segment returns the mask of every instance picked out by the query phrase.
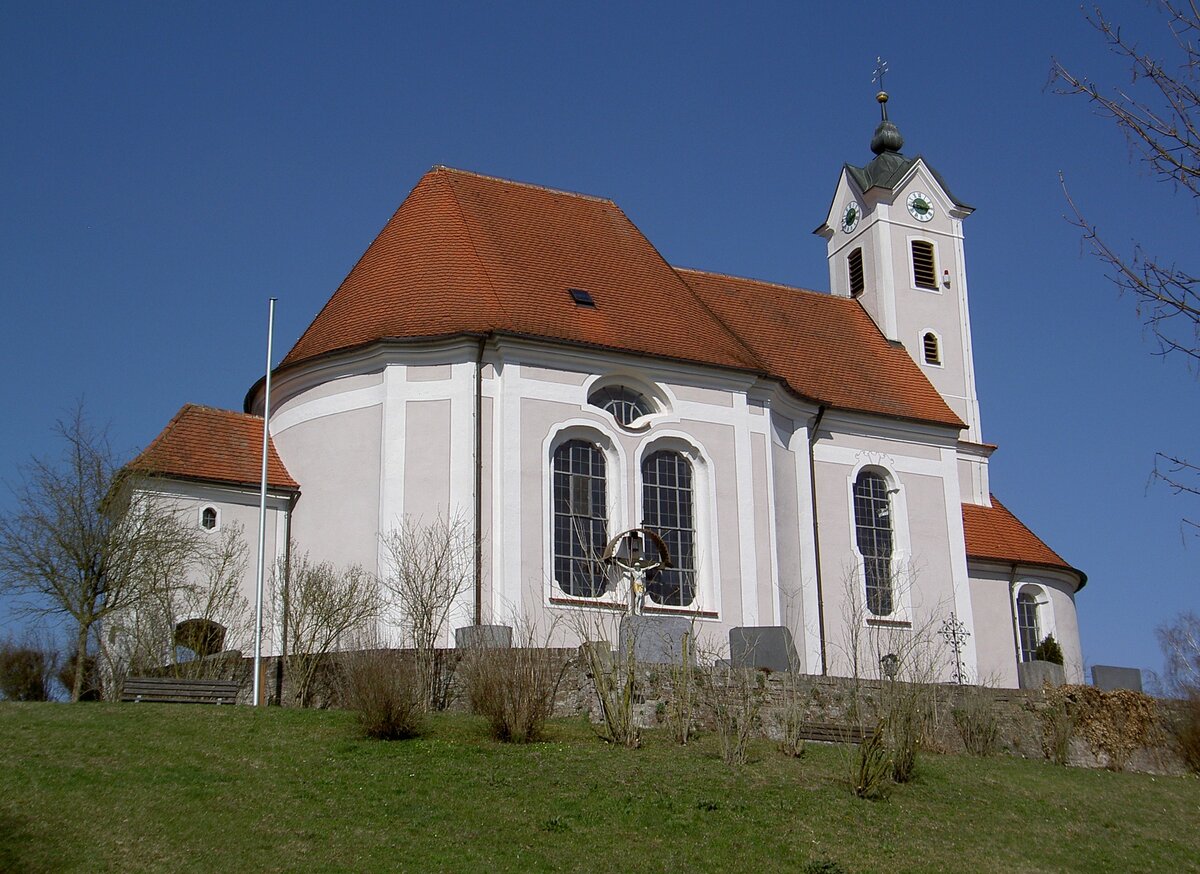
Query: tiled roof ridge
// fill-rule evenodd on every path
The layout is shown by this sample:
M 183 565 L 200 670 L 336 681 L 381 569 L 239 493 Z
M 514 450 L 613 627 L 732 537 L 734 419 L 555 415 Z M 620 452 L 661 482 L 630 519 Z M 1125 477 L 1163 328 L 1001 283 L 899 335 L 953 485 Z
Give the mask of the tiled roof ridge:
M 683 274 L 694 274 L 719 279 L 724 279 L 741 282 L 748 282 L 781 290 L 813 295 L 829 299 L 838 299 L 835 295 L 814 289 L 809 289 L 778 282 L 705 269 L 672 265 L 675 272 Z
M 504 314 L 506 318 L 511 321 L 512 315 L 504 305 L 503 301 L 495 286 L 492 276 L 484 260 L 481 255 L 470 225 L 466 218 L 459 195 L 452 180 L 452 175 L 456 173 L 478 176 L 480 175 L 441 166 L 440 171 L 447 173 L 447 183 L 450 195 L 454 203 L 458 218 L 463 228 L 480 271 L 487 281 L 489 290 L 498 307 Z
M 430 169 L 429 173 L 444 173 L 454 175 L 467 176 L 487 181 L 501 183 L 561 196 L 571 197 L 594 202 L 616 205 L 615 201 L 607 197 L 532 183 L 443 165 L 438 163 Z
M 655 243 L 647 237 L 618 204 L 608 201 L 619 215 L 647 244 L 656 256 L 679 281 L 696 302 L 726 334 L 743 354 L 747 356 L 747 362 L 764 374 L 770 374 L 770 369 L 735 330 L 711 308 L 703 296 L 693 288 L 673 265 L 662 254 Z

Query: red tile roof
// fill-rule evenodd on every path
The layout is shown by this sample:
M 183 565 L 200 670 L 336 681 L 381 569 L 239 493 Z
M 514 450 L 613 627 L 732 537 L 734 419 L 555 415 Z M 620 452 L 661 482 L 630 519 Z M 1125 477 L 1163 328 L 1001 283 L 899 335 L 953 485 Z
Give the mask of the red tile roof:
M 903 347 L 889 343 L 858 301 L 765 282 L 683 269 L 680 273 L 718 317 L 725 321 L 763 362 L 770 373 L 784 379 L 796 392 L 841 409 L 855 410 L 908 419 L 931 421 L 963 428 L 963 424 L 913 362 Z
M 760 373 L 780 378 L 797 394 L 838 407 L 963 427 L 904 351 L 887 343 L 858 303 L 828 295 L 692 271 L 675 271 L 613 201 L 436 167 L 420 181 L 282 362 L 284 368 L 320 356 L 381 340 L 500 333 L 586 345 Z M 577 307 L 567 291 L 574 288 L 589 291 L 596 308 Z
M 184 405 L 151 444 L 128 465 L 128 469 L 160 476 L 239 485 L 260 485 L 263 417 L 191 404 Z M 268 486 L 279 489 L 298 490 L 299 486 L 282 463 L 272 441 L 268 445 Z
M 1039 538 L 992 495 L 992 507 L 964 504 L 962 508 L 967 554 L 969 558 L 1048 567 L 1065 570 L 1078 575 L 1081 587 L 1086 583 L 1087 575 L 1070 565 Z

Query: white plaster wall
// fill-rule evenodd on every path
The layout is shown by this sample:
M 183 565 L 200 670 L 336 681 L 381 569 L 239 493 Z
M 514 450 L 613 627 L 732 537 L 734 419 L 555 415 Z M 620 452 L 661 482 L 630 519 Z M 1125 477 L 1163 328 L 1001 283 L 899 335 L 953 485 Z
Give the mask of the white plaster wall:
M 145 491 L 159 495 L 177 508 L 184 523 L 195 526 L 199 539 L 215 546 L 224 534 L 232 529 L 240 529 L 240 539 L 245 549 L 243 571 L 238 588 L 243 615 L 216 618 L 227 626 L 226 648 L 252 653 L 254 612 L 256 602 L 259 511 L 259 492 L 253 489 L 176 480 L 158 480 L 146 484 Z M 272 620 L 272 607 L 276 594 L 274 585 L 276 565 L 283 559 L 286 541 L 288 496 L 269 491 L 264 540 L 264 626 L 263 651 L 265 655 L 278 654 L 279 629 Z M 218 514 L 217 528 L 210 530 L 201 527 L 201 515 L 205 507 L 214 507 Z M 193 566 L 188 573 L 188 581 L 202 584 L 207 578 L 202 568 Z M 178 616 L 178 621 L 194 617 Z
M 862 676 L 877 676 L 880 648 L 900 646 L 903 641 L 919 640 L 927 655 L 939 663 L 941 679 L 949 679 L 953 663 L 936 632 L 952 612 L 970 629 L 974 618 L 962 530 L 956 450 L 913 440 L 911 449 L 895 439 L 876 441 L 877 450 L 867 449 L 873 439 L 860 433 L 850 440 L 833 423 L 815 449 L 824 617 L 830 674 L 851 675 L 856 669 Z M 865 608 L 865 580 L 856 546 L 852 491 L 853 483 L 864 466 L 883 471 L 897 492 L 892 495 L 894 549 L 893 560 L 896 576 L 895 608 L 890 617 L 869 617 Z M 973 643 L 969 637 L 963 653 L 963 666 L 970 678 L 976 676 L 977 661 Z
M 971 583 L 975 608 L 981 678 L 1004 687 L 1014 688 L 1018 685 L 1016 667 L 1019 657 L 1014 631 L 1015 597 L 1026 585 L 1036 592 L 1039 600 L 1038 618 L 1040 637 L 1052 633 L 1063 650 L 1066 679 L 1071 683 L 1085 683 L 1086 679 L 1074 597 L 1074 584 L 1064 573 L 1018 565 L 1015 574 L 1011 566 L 986 562 L 974 562 L 971 567 Z

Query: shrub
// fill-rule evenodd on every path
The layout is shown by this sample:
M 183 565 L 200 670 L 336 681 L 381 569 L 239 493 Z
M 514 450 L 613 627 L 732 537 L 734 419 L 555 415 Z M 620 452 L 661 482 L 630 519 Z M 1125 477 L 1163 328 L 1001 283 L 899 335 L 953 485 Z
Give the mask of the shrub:
M 83 663 L 84 677 L 80 701 L 97 701 L 102 699 L 102 690 L 96 656 L 84 656 Z M 58 678 L 61 684 L 68 690 L 73 689 L 76 672 L 79 661 L 79 655 L 77 651 L 70 654 L 64 662 L 58 673 Z
M 750 738 L 759 724 L 761 707 L 765 696 L 765 676 L 760 672 L 746 669 L 714 668 L 712 681 L 707 684 L 723 761 L 728 765 L 737 766 L 746 763 Z
M 1193 691 L 1185 703 L 1181 717 L 1176 724 L 1174 728 L 1175 739 L 1182 759 L 1189 769 L 1200 775 L 1200 691 Z
M 960 706 L 952 710 L 952 716 L 962 739 L 965 749 L 971 754 L 983 757 L 991 755 L 996 749 L 999 730 L 999 722 L 993 706 L 982 690 L 974 690 L 967 693 Z
M 1061 647 L 1052 635 L 1048 634 L 1037 646 L 1034 651 L 1033 659 L 1053 663 L 1061 666 L 1064 662 L 1064 657 Z
M 363 732 L 370 738 L 385 740 L 403 739 L 417 736 L 424 724 L 424 689 L 415 661 L 400 652 L 381 649 L 365 649 L 343 654 L 339 666 L 341 699 L 344 706 L 356 713 Z
M 879 800 L 887 798 L 891 793 L 893 765 L 884 740 L 885 725 L 881 723 L 857 748 L 851 762 L 850 784 L 853 792 L 857 797 L 870 800 Z
M 1072 732 L 1078 731 L 1094 755 L 1102 759 L 1106 768 L 1121 771 L 1135 750 L 1142 747 L 1155 745 L 1163 739 L 1163 728 L 1155 700 L 1142 693 L 1123 689 L 1106 692 L 1094 686 L 1062 686 L 1047 692 L 1050 703 L 1049 711 L 1064 711 Z M 1065 764 L 1065 753 L 1060 756 L 1056 748 L 1053 760 Z
M 603 639 L 585 637 L 579 651 L 587 674 L 591 680 L 601 709 L 602 721 L 598 732 L 605 741 L 631 748 L 639 748 L 641 741 L 640 729 L 634 719 L 634 703 L 637 693 L 637 665 L 633 645 L 629 646 L 623 658 L 614 658 L 610 645 Z
M 54 671 L 54 655 L 36 647 L 27 645 L 18 645 L 10 641 L 0 642 L 0 693 L 10 701 L 47 701 L 50 696 L 50 679 Z
M 883 737 L 892 766 L 892 779 L 898 783 L 910 782 L 915 775 L 918 750 L 930 719 L 934 694 L 933 687 L 927 683 L 890 681 L 885 686 Z
M 1042 712 L 1042 745 L 1044 754 L 1056 765 L 1067 765 L 1070 742 L 1075 733 L 1076 723 L 1075 715 L 1066 699 L 1059 696 L 1051 698 Z
M 694 628 L 684 635 L 682 640 L 679 660 L 670 664 L 671 697 L 664 709 L 665 720 L 674 740 L 681 745 L 686 745 L 695 732 L 696 677 L 693 663 L 694 645 Z
M 541 738 L 547 719 L 553 714 L 554 700 L 566 661 L 561 653 L 541 647 L 526 646 L 513 648 L 473 648 L 464 655 L 460 668 L 471 709 L 486 719 L 492 736 L 501 741 L 527 743 Z

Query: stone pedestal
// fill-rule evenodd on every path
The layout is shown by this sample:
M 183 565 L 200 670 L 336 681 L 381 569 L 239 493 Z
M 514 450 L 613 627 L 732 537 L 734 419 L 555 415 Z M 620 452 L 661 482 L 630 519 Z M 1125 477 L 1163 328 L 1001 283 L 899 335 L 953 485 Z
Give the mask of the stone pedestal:
M 1143 692 L 1141 669 L 1136 668 L 1096 665 L 1092 667 L 1092 684 L 1105 691 L 1111 691 L 1122 689 Z
M 678 664 L 682 661 L 684 640 L 691 632 L 691 622 L 685 618 L 643 615 L 624 615 L 621 620 L 619 630 L 619 657 L 623 660 L 631 645 L 634 658 L 638 663 L 651 664 Z M 689 646 L 689 662 L 694 663 L 694 653 Z
M 733 627 L 729 633 L 730 660 L 733 667 L 763 669 L 783 672 L 798 671 L 800 664 L 789 628 L 780 626 Z
M 455 648 L 510 648 L 512 644 L 512 628 L 504 625 L 473 625 L 455 628 Z
M 1018 681 L 1020 689 L 1041 689 L 1043 685 L 1058 686 L 1065 684 L 1065 672 L 1063 666 L 1051 662 L 1035 660 L 1018 663 Z

